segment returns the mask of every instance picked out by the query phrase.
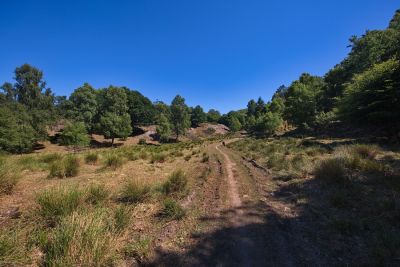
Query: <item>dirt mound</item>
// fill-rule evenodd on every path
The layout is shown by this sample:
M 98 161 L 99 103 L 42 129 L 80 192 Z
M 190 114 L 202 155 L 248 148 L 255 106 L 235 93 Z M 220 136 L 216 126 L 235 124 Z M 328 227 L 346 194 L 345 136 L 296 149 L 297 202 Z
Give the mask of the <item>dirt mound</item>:
M 230 132 L 230 129 L 226 126 L 222 124 L 217 124 L 203 123 L 199 125 L 199 127 L 194 128 L 190 128 L 187 133 L 187 134 L 189 138 L 194 138 L 207 137 L 219 135 L 224 135 Z

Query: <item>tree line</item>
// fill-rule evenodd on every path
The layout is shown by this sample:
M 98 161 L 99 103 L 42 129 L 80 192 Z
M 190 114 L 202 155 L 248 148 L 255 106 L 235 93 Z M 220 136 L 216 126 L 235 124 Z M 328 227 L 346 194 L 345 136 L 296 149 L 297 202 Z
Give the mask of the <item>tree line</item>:
M 285 121 L 303 131 L 319 131 L 340 124 L 345 124 L 367 128 L 379 129 L 387 135 L 399 138 L 400 122 L 400 10 L 397 10 L 388 27 L 383 30 L 368 30 L 361 37 L 351 36 L 350 41 L 350 51 L 346 58 L 332 68 L 322 77 L 304 73 L 287 87 L 283 85 L 277 89 L 270 102 L 266 103 L 260 97 L 257 101 L 253 100 L 248 101 L 247 109 L 229 112 L 222 120 L 233 129 L 245 129 L 252 133 L 265 136 L 273 134 L 277 129 Z
M 270 101 L 266 103 L 261 97 L 256 101 L 250 99 L 246 109 L 231 111 L 223 115 L 213 108 L 206 113 L 201 106 L 191 107 L 187 106 L 183 97 L 177 95 L 169 105 L 161 101 L 153 102 L 139 92 L 125 87 L 110 86 L 106 88 L 95 89 L 88 82 L 74 90 L 70 96 L 55 96 L 44 80 L 42 71 L 28 64 L 15 68 L 15 83 L 6 82 L 1 86 L 0 101 L 0 150 L 16 153 L 20 153 L 32 151 L 36 142 L 47 138 L 47 127 L 58 122 L 63 118 L 69 121 L 60 137 L 60 143 L 86 145 L 89 141 L 88 134 L 100 134 L 114 142 L 114 138 L 126 138 L 131 135 L 134 127 L 140 125 L 157 124 L 157 134 L 161 142 L 169 142 L 172 136 L 177 140 L 190 126 L 195 127 L 204 122 L 225 124 L 233 131 L 246 130 L 250 133 L 263 136 L 272 135 L 285 121 L 303 131 L 317 131 L 328 128 L 338 123 L 344 123 L 381 129 L 389 135 L 398 135 L 400 128 L 400 11 L 398 9 L 386 29 L 367 31 L 360 37 L 354 36 L 350 38 L 350 51 L 346 58 L 332 68 L 323 77 L 304 73 L 287 87 L 283 85 L 277 89 Z
M 204 122 L 218 123 L 222 115 L 216 110 L 212 109 L 205 113 L 201 106 L 191 107 L 187 106 L 183 97 L 177 95 L 169 105 L 159 101 L 153 103 L 139 92 L 125 87 L 110 86 L 106 88 L 95 89 L 90 84 L 86 83 L 74 90 L 70 96 L 57 96 L 47 87 L 41 70 L 28 64 L 15 68 L 15 83 L 6 82 L 1 86 L 0 101 L 0 150 L 16 153 L 22 153 L 32 151 L 37 141 L 46 139 L 48 127 L 57 123 L 62 119 L 66 119 L 68 122 L 61 134 L 59 142 L 65 145 L 88 145 L 90 140 L 87 134 L 100 134 L 113 143 L 115 138 L 126 138 L 131 135 L 135 126 L 157 124 L 157 133 L 161 142 L 169 142 L 173 136 L 176 139 L 190 127 L 195 127 Z

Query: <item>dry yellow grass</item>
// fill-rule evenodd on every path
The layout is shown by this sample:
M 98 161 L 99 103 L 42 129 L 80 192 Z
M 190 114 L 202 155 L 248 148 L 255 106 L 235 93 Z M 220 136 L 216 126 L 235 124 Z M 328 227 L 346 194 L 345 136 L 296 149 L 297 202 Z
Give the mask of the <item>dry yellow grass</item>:
M 59 179 L 48 179 L 51 162 L 61 159 L 53 151 L 65 156 L 71 152 L 54 149 L 44 151 L 30 155 L 6 156 L 7 161 L 20 164 L 22 168 L 21 177 L 14 188 L 12 194 L 6 195 L 0 195 L 0 212 L 3 213 L 17 206 L 22 214 L 21 218 L 14 219 L 5 217 L 0 218 L 0 231 L 16 231 L 10 226 L 28 218 L 27 224 L 23 226 L 27 229 L 38 227 L 48 236 L 56 235 L 55 231 L 60 231 L 59 223 L 67 224 L 71 221 L 71 226 L 76 234 L 84 229 L 79 229 L 79 224 L 83 226 L 90 222 L 90 216 L 94 214 L 99 207 L 111 214 L 125 206 L 129 208 L 129 230 L 119 233 L 116 240 L 108 238 L 110 234 L 104 233 L 108 240 L 104 246 L 106 247 L 117 242 L 120 249 L 114 252 L 118 255 L 107 255 L 103 258 L 95 259 L 103 263 L 108 262 L 111 258 L 118 261 L 123 261 L 125 256 L 123 249 L 125 245 L 133 244 L 139 240 L 154 240 L 162 229 L 163 222 L 156 219 L 159 212 L 162 207 L 161 203 L 164 196 L 159 189 L 171 173 L 178 169 L 183 170 L 189 178 L 188 185 L 192 186 L 199 175 L 199 169 L 203 168 L 206 164 L 197 160 L 188 164 L 179 153 L 170 154 L 174 151 L 179 151 L 189 153 L 194 149 L 201 150 L 201 143 L 193 143 L 187 145 L 181 144 L 166 145 L 161 147 L 147 146 L 142 147 L 142 152 L 151 153 L 166 153 L 167 157 L 165 161 L 151 163 L 150 159 L 142 159 L 138 157 L 133 160 L 124 159 L 125 163 L 117 169 L 105 168 L 102 162 L 110 151 L 121 157 L 126 157 L 131 149 L 136 153 L 141 153 L 139 148 L 134 146 L 121 148 L 95 149 L 100 158 L 96 164 L 85 164 L 85 155 L 91 151 L 85 151 L 78 153 L 74 153 L 81 163 L 78 175 Z M 59 221 L 55 222 L 54 231 L 46 225 L 46 220 L 40 217 L 38 210 L 37 196 L 41 192 L 62 187 L 67 188 L 73 187 L 79 189 L 83 194 L 87 194 L 94 185 L 101 185 L 108 193 L 103 201 L 81 201 L 75 213 L 71 218 L 62 216 Z M 118 198 L 124 183 L 128 180 L 133 180 L 151 187 L 151 196 L 140 203 L 121 203 Z M 83 263 L 93 260 L 87 248 L 78 249 L 79 239 L 78 243 L 70 244 L 65 260 L 70 260 L 68 255 L 79 255 Z M 44 251 L 38 243 L 25 252 L 33 265 L 38 265 L 38 261 L 42 259 L 45 251 Z M 30 234 L 26 234 L 18 240 L 18 244 L 25 247 L 29 242 Z M 99 219 L 98 225 L 101 226 L 103 222 Z M 155 244 L 150 243 L 150 250 Z M 151 255 L 147 251 L 145 255 Z

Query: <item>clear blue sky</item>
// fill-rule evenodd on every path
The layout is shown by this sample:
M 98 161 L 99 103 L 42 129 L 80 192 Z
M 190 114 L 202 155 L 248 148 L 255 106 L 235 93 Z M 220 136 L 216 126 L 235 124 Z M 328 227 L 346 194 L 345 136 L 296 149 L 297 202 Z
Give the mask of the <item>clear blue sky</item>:
M 205 109 L 216 108 L 223 112 L 245 107 L 249 99 L 260 96 L 268 100 L 279 85 L 284 84 L 288 85 L 303 72 L 322 75 L 335 64 L 340 62 L 348 52 L 348 40 L 351 35 L 361 35 L 367 29 L 380 29 L 385 28 L 396 9 L 400 7 L 398 0 L 332 0 L 328 1 L 250 0 L 188 0 L 76 1 L 0 1 L 0 37 L 0 82 L 12 81 L 14 68 L 26 62 L 43 70 L 49 87 L 58 95 L 68 95 L 83 83 L 88 82 L 97 88 L 111 85 L 123 85 L 141 92 L 152 100 L 161 100 L 169 103 L 177 93 L 185 97 L 189 105 L 201 104 Z

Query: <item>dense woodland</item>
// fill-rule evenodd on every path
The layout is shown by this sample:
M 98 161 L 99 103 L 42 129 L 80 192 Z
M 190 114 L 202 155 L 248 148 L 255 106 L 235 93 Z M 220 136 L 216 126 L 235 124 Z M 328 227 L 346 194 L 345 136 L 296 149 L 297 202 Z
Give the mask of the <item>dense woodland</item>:
M 98 133 L 113 141 L 117 138 L 126 138 L 131 135 L 135 126 L 157 124 L 157 133 L 160 141 L 167 142 L 184 134 L 189 127 L 195 127 L 204 122 L 225 124 L 233 131 L 246 130 L 252 134 L 262 136 L 272 135 L 284 124 L 289 124 L 306 133 L 316 133 L 345 125 L 377 130 L 390 138 L 399 138 L 400 120 L 400 10 L 398 10 L 385 30 L 368 30 L 360 37 L 354 36 L 350 38 L 350 51 L 347 57 L 321 77 L 304 73 L 288 87 L 284 86 L 279 87 L 269 102 L 265 103 L 261 97 L 256 101 L 250 99 L 246 109 L 235 111 L 222 115 L 214 109 L 205 112 L 201 106 L 189 107 L 185 104 L 185 99 L 179 95 L 174 98 L 170 105 L 162 102 L 152 102 L 139 92 L 125 87 L 112 86 L 97 89 L 86 83 L 74 90 L 70 96 L 56 96 L 46 84 L 42 71 L 35 67 L 25 64 L 15 69 L 15 83 L 6 82 L 1 86 L 0 101 L 0 150 L 15 153 L 32 152 L 37 141 L 47 139 L 47 128 L 62 121 L 68 121 L 59 139 L 60 144 L 85 146 L 89 144 L 89 134 Z

